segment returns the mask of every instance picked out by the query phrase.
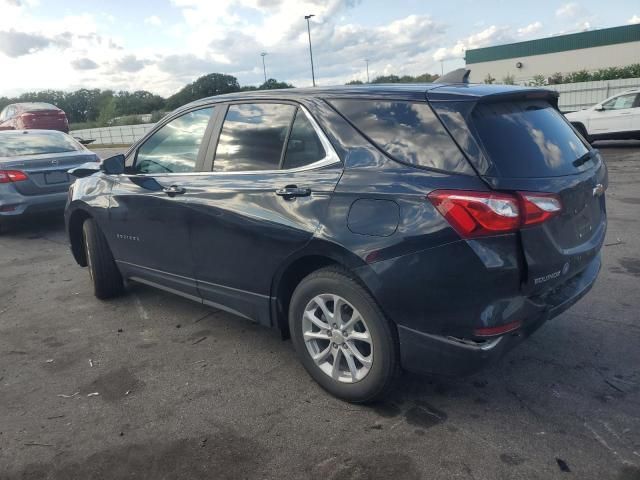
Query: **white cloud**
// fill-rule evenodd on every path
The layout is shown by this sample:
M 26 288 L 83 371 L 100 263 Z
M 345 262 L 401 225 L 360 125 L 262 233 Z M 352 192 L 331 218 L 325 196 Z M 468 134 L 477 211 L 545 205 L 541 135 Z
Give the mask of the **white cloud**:
M 543 28 L 543 24 L 539 21 L 530 24 L 524 27 L 517 29 L 517 35 L 520 37 L 529 37 L 536 34 Z
M 557 17 L 562 18 L 574 18 L 580 15 L 584 14 L 585 10 L 581 5 L 576 2 L 571 2 L 561 6 L 561 7 L 557 9 L 555 13 Z
M 440 61 L 464 58 L 465 50 L 483 47 L 513 41 L 513 35 L 510 27 L 500 27 L 493 25 L 483 30 L 464 39 L 459 40 L 453 47 L 443 47 L 438 49 L 433 55 L 433 60 Z
M 640 23 L 640 15 L 634 15 L 626 22 L 629 24 L 636 24 Z
M 152 26 L 156 26 L 157 27 L 162 26 L 163 23 L 161 19 L 156 15 L 152 15 L 144 19 L 144 23 Z
M 99 65 L 94 61 L 89 58 L 85 57 L 83 58 L 79 58 L 71 61 L 71 65 L 74 69 L 79 70 L 91 70 L 99 68 Z

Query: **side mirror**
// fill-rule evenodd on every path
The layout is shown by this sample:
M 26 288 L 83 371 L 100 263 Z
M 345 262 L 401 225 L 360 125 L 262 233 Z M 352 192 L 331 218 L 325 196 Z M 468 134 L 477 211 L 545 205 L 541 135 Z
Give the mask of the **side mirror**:
M 603 111 L 606 109 L 601 105 L 596 105 L 594 108 L 595 111 Z
M 119 154 L 108 158 L 103 161 L 101 165 L 101 170 L 108 175 L 118 175 L 124 173 L 125 169 L 125 157 L 123 154 Z
M 89 162 L 69 170 L 68 173 L 73 176 L 77 178 L 82 178 L 90 176 L 100 171 L 101 169 L 99 164 L 95 162 Z

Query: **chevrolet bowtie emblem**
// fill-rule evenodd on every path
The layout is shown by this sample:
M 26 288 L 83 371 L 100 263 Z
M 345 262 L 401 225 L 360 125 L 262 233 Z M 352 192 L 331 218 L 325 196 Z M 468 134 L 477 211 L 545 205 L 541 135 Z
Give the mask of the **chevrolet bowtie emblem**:
M 605 190 L 604 186 L 601 184 L 597 184 L 593 189 L 592 193 L 595 198 L 604 194 Z

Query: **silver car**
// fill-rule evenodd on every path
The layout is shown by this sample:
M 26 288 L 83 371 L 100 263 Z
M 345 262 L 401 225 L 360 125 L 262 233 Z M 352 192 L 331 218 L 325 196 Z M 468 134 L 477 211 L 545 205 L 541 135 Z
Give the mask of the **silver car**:
M 66 172 L 70 169 L 88 162 L 100 162 L 99 157 L 65 133 L 49 130 L 24 130 L 20 131 L 0 131 L 0 230 L 7 219 L 14 218 L 27 214 L 55 210 L 63 211 L 66 201 L 68 189 L 74 179 Z

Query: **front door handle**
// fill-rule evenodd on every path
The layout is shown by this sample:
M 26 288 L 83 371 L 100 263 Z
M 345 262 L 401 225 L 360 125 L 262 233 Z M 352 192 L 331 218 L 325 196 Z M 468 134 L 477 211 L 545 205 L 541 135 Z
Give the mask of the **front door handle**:
M 172 185 L 168 187 L 163 187 L 162 190 L 165 193 L 170 197 L 174 197 L 177 195 L 181 195 L 185 193 L 186 193 L 186 189 L 182 187 L 176 185 Z
M 281 196 L 286 199 L 292 199 L 296 197 L 300 197 L 309 196 L 311 193 L 311 189 L 307 188 L 300 188 L 295 185 L 288 185 L 283 188 L 275 190 L 276 195 Z

